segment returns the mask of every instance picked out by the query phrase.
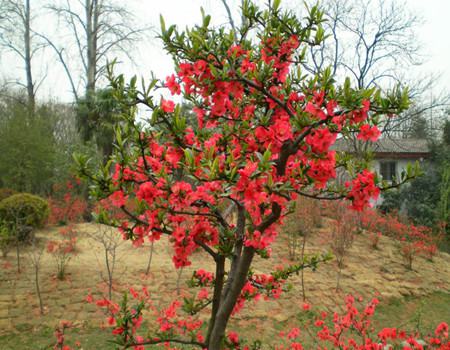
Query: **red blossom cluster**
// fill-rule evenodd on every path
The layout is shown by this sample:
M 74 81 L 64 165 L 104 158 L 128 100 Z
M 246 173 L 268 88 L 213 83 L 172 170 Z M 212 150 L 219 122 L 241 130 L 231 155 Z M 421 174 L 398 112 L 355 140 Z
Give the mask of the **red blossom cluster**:
M 358 174 L 356 178 L 350 183 L 346 183 L 346 187 L 350 189 L 348 197 L 352 200 L 351 208 L 357 211 L 363 211 L 367 206 L 371 206 L 370 200 L 376 200 L 380 194 L 380 190 L 375 184 L 375 179 L 376 175 L 365 168 L 362 173 Z
M 50 210 L 49 223 L 53 225 L 58 224 L 76 223 L 82 221 L 83 217 L 87 210 L 88 205 L 84 198 L 80 194 L 80 179 L 76 179 L 73 181 L 68 181 L 63 184 L 57 184 L 53 186 L 53 195 L 48 198 L 48 202 Z

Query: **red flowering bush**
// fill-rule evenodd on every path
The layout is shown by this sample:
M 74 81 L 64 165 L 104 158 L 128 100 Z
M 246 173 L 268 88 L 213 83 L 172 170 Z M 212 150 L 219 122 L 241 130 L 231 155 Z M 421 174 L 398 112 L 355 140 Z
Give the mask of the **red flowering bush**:
M 53 256 L 57 269 L 56 277 L 60 280 L 65 280 L 67 267 L 71 259 L 76 253 L 76 244 L 77 236 L 76 232 L 72 226 L 68 226 L 60 230 L 60 234 L 62 235 L 62 239 L 58 240 L 52 240 L 47 243 L 47 252 Z
M 442 234 L 433 232 L 431 228 L 424 226 L 417 226 L 410 223 L 403 223 L 395 213 L 384 215 L 375 210 L 365 210 L 361 222 L 362 227 L 372 233 L 377 232 L 381 233 L 397 240 L 400 246 L 400 254 L 404 257 L 407 267 L 411 270 L 414 258 L 419 255 L 424 256 L 431 261 L 438 250 L 438 243 L 442 238 Z M 375 238 L 371 237 L 372 242 Z
M 81 194 L 80 180 L 76 180 L 72 181 L 68 181 L 63 184 L 57 184 L 53 186 L 53 193 L 52 197 L 48 198 L 49 208 L 50 208 L 49 223 L 54 225 L 57 224 L 63 225 L 69 223 L 74 223 L 82 221 L 88 207 L 87 203 Z
M 140 92 L 133 77 L 129 84 L 121 77 L 109 76 L 114 95 L 122 109 L 120 127 L 116 128 L 116 148 L 111 160 L 95 173 L 85 156 L 77 156 L 80 174 L 91 181 L 92 195 L 100 199 L 107 199 L 126 216 L 120 220 L 101 215 L 102 222 L 119 227 L 121 234 L 136 245 L 168 235 L 173 249 L 173 262 L 176 268 L 189 267 L 194 252 L 201 250 L 216 264 L 212 279 L 206 278 L 204 288 L 181 301 L 175 300 L 168 309 L 161 311 L 158 320 L 160 326 L 153 337 L 139 338 L 135 333 L 143 308 L 148 306 L 144 300 L 136 307 L 114 307 L 115 333 L 121 346 L 142 349 L 145 344 L 185 344 L 215 350 L 234 345 L 239 338 L 227 336 L 226 330 L 230 318 L 252 300 L 278 298 L 286 289 L 286 279 L 305 268 L 316 268 L 330 256 L 305 256 L 302 261 L 267 273 L 254 273 L 251 268 L 255 256 L 270 258 L 272 244 L 284 219 L 290 212 L 290 207 L 299 195 L 321 199 L 346 198 L 349 206 L 360 211 L 379 195 L 380 184 L 375 174 L 369 171 L 365 162 L 339 157 L 330 148 L 339 135 L 346 137 L 359 132 L 365 124 L 371 127 L 361 138 L 375 140 L 377 122 L 382 118 L 399 112 L 408 106 L 407 93 L 398 90 L 388 95 L 378 91 L 353 89 L 348 79 L 343 87 L 335 86 L 329 69 L 314 76 L 306 76 L 300 70 L 308 45 L 320 44 L 324 37 L 321 10 L 311 7 L 303 23 L 291 13 L 282 11 L 277 1 L 262 11 L 250 2 L 244 2 L 242 28 L 235 32 L 209 28 L 210 17 L 203 15 L 203 24 L 181 33 L 175 26 L 166 28 L 163 18 L 161 36 L 166 50 L 175 60 L 175 73 L 162 82 L 154 80 Z M 195 118 L 184 114 L 180 106 L 168 99 L 155 97 L 154 93 L 164 86 L 174 95 L 179 94 L 192 105 Z M 332 184 L 337 168 L 350 168 L 352 177 L 344 188 Z M 135 116 L 140 105 L 151 114 L 140 123 Z M 197 316 L 202 312 L 210 312 L 205 325 Z M 234 215 L 225 216 L 222 210 L 231 204 Z
M 307 339 L 308 343 L 313 344 L 315 349 L 332 349 L 385 350 L 401 349 L 408 350 L 439 349 L 443 350 L 450 349 L 450 343 L 448 337 L 448 326 L 444 321 L 436 327 L 434 334 L 428 334 L 410 333 L 404 330 L 396 328 L 389 328 L 375 329 L 372 320 L 379 301 L 374 299 L 361 308 L 357 307 L 354 297 L 350 295 L 345 298 L 345 307 L 344 312 L 340 313 L 321 312 L 317 314 L 311 313 L 311 320 L 303 327 L 305 331 L 296 327 L 280 334 L 284 339 L 284 344 L 274 348 L 278 350 L 303 349 L 302 338 Z

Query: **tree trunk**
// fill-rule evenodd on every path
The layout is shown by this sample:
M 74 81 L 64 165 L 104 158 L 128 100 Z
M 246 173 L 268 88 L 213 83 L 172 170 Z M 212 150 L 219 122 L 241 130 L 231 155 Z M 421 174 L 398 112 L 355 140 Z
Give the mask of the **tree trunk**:
M 338 269 L 337 280 L 336 287 L 336 291 L 337 293 L 340 287 L 340 283 L 342 267 L 343 262 L 342 260 L 338 260 Z
M 154 248 L 154 241 L 151 241 L 151 245 L 150 250 L 149 258 L 146 270 L 146 275 L 149 275 L 150 271 L 150 270 L 152 259 Z
M 180 286 L 181 276 L 183 271 L 183 267 L 182 267 L 178 269 L 177 274 L 176 287 L 176 291 L 177 295 L 180 295 Z
M 108 278 L 108 296 L 109 300 L 112 300 L 112 287 L 113 281 L 112 277 L 113 277 L 111 268 L 109 258 L 108 248 L 105 247 L 105 262 L 107 270 Z
M 17 266 L 17 272 L 19 273 L 21 272 L 20 257 L 20 248 L 19 239 L 17 235 L 16 240 L 16 250 Z
M 25 16 L 24 21 L 25 21 L 24 39 L 25 59 L 26 81 L 28 99 L 28 103 L 29 113 L 33 115 L 35 108 L 35 94 L 33 81 L 31 67 L 31 40 L 30 15 L 31 11 L 30 6 L 30 0 L 26 0 L 25 5 Z
M 301 269 L 301 281 L 302 293 L 303 301 L 307 300 L 306 299 L 306 296 L 304 278 L 304 269 Z M 303 264 L 304 260 L 304 255 L 306 243 L 306 233 L 304 232 L 302 244 L 301 255 L 301 261 Z
M 97 51 L 98 21 L 100 6 L 97 0 L 85 0 L 86 22 L 86 39 L 87 51 L 86 56 L 86 98 L 89 98 L 95 91 L 96 76 L 97 58 Z
M 216 259 L 216 273 L 215 286 L 214 290 L 212 308 L 211 313 L 206 340 L 206 343 L 209 343 L 210 338 L 212 331 L 214 327 L 216 316 L 220 306 L 221 299 L 223 288 L 225 272 L 225 256 L 218 256 Z
M 254 256 L 255 250 L 251 247 L 245 247 L 243 251 L 241 259 L 239 259 L 239 264 L 234 277 L 228 281 L 231 283 L 227 294 L 223 296 L 223 300 L 220 305 L 215 318 L 215 323 L 212 330 L 208 346 L 208 350 L 220 350 L 222 341 L 225 335 L 225 331 L 227 324 L 240 293 L 246 282 L 249 269 Z
M 39 279 L 39 261 L 36 261 L 35 268 L 35 282 L 36 290 L 39 302 L 40 312 L 41 315 L 45 314 L 44 313 L 43 304 L 40 290 Z

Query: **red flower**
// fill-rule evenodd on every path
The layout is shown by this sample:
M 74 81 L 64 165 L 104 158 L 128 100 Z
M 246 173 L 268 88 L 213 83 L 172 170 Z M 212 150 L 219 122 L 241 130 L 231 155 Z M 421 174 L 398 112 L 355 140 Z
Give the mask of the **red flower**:
M 118 190 L 120 191 L 115 191 L 109 198 L 111 201 L 112 205 L 119 208 L 124 206 L 125 205 L 128 198 L 128 196 L 125 196 L 123 192 L 123 191 Z
M 381 133 L 377 127 L 377 126 L 370 127 L 368 124 L 365 124 L 361 126 L 360 131 L 357 137 L 359 139 L 365 140 L 366 141 L 370 141 L 374 142 L 377 141 L 381 134 Z
M 163 111 L 167 113 L 171 113 L 174 112 L 175 106 L 174 102 L 169 100 L 162 99 L 161 102 L 161 107 Z
M 166 77 L 166 82 L 165 86 L 169 89 L 172 95 L 177 94 L 178 96 L 181 92 L 181 88 L 180 86 L 176 81 L 176 79 L 174 74 L 171 75 Z
M 230 342 L 234 344 L 238 344 L 239 342 L 239 338 L 237 333 L 232 331 L 228 333 L 228 338 Z
M 119 335 L 123 333 L 124 332 L 124 328 L 122 327 L 121 327 L 114 329 L 112 332 L 112 334 L 117 335 Z

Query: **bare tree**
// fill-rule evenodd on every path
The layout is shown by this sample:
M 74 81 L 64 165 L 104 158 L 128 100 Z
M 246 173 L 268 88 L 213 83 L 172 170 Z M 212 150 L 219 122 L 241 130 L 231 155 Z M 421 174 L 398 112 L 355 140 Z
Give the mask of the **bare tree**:
M 320 218 L 320 212 L 317 201 L 313 199 L 305 197 L 301 197 L 297 200 L 294 212 L 287 218 L 286 225 L 286 230 L 288 238 L 288 242 L 289 256 L 291 260 L 297 260 L 304 264 L 306 257 L 305 250 L 308 236 L 309 238 L 313 231 L 314 227 L 321 227 Z M 306 299 L 306 290 L 304 278 L 304 268 L 300 272 L 302 295 L 304 302 Z M 300 249 L 299 255 L 296 250 Z
M 32 66 L 32 61 L 35 54 L 45 46 L 41 41 L 36 40 L 32 27 L 32 23 L 35 16 L 31 6 L 31 0 L 0 0 L 0 46 L 13 53 L 23 61 L 25 73 L 25 83 L 18 81 L 19 85 L 26 88 L 28 100 L 28 106 L 31 113 L 35 110 L 35 94 L 40 82 L 36 82 L 33 77 Z
M 357 229 L 357 219 L 354 213 L 349 210 L 344 206 L 341 205 L 336 207 L 336 211 L 337 218 L 335 226 L 333 229 L 331 237 L 331 247 L 337 261 L 338 269 L 336 287 L 336 291 L 338 291 L 340 287 L 341 272 L 344 266 L 344 258 L 347 256 L 349 248 L 353 245 L 354 235 Z
M 139 35 L 147 28 L 136 28 L 133 22 L 133 16 L 126 7 L 113 0 L 83 0 L 73 1 L 65 0 L 56 5 L 50 6 L 51 11 L 57 14 L 64 24 L 66 29 L 70 32 L 71 40 L 75 47 L 75 56 L 66 44 L 58 45 L 56 40 L 52 40 L 47 36 L 43 36 L 48 43 L 54 50 L 68 77 L 75 100 L 79 100 L 80 96 L 88 96 L 95 92 L 97 84 L 105 71 L 108 59 L 112 60 L 115 54 L 121 53 L 129 56 L 130 44 L 138 39 Z M 83 73 L 79 82 L 76 77 L 77 68 L 74 63 L 73 57 L 78 57 Z M 84 90 L 82 94 L 77 87 L 81 85 Z
M 98 225 L 98 228 L 95 233 L 91 234 L 90 237 L 95 241 L 101 244 L 103 251 L 103 263 L 105 267 L 106 275 L 100 268 L 99 272 L 102 279 L 107 285 L 108 289 L 108 296 L 109 300 L 112 300 L 112 295 L 114 279 L 114 274 L 117 262 L 119 257 L 117 251 L 119 247 L 123 242 L 123 239 L 113 227 L 102 225 Z M 99 258 L 96 259 L 100 262 Z
M 419 47 L 415 31 L 420 19 L 414 14 L 408 11 L 408 7 L 403 3 L 396 1 L 368 0 L 327 0 L 322 2 L 326 15 L 326 32 L 329 36 L 326 45 L 312 46 L 310 52 L 312 65 L 305 68 L 312 72 L 322 71 L 328 66 L 332 67 L 333 75 L 351 76 L 359 88 L 367 88 L 381 85 L 388 86 L 398 82 L 399 67 L 405 68 L 420 62 Z
M 42 315 L 44 314 L 44 310 L 39 281 L 39 277 L 41 264 L 41 260 L 44 250 L 44 246 L 39 246 L 36 241 L 36 239 L 33 239 L 31 249 L 28 253 L 29 258 L 34 270 L 34 281 L 36 290 L 36 294 L 38 298 L 39 304 L 40 314 Z
M 411 121 L 418 116 L 426 116 L 430 112 L 449 105 L 450 101 L 450 95 L 444 91 L 428 99 L 428 95 L 438 80 L 436 75 L 430 74 L 426 77 L 418 77 L 411 79 L 411 69 L 423 63 L 420 46 L 416 32 L 421 20 L 418 16 L 409 10 L 406 2 L 397 1 L 369 0 L 326 0 L 321 4 L 325 9 L 327 20 L 325 24 L 328 36 L 327 45 L 311 46 L 310 53 L 312 64 L 304 68 L 313 73 L 330 66 L 333 75 L 341 76 L 349 76 L 361 88 L 381 87 L 392 88 L 398 84 L 408 85 L 410 89 L 411 107 L 398 118 L 386 118 L 381 121 L 381 129 L 384 136 L 397 138 L 404 137 Z M 355 146 L 365 146 L 355 142 Z

